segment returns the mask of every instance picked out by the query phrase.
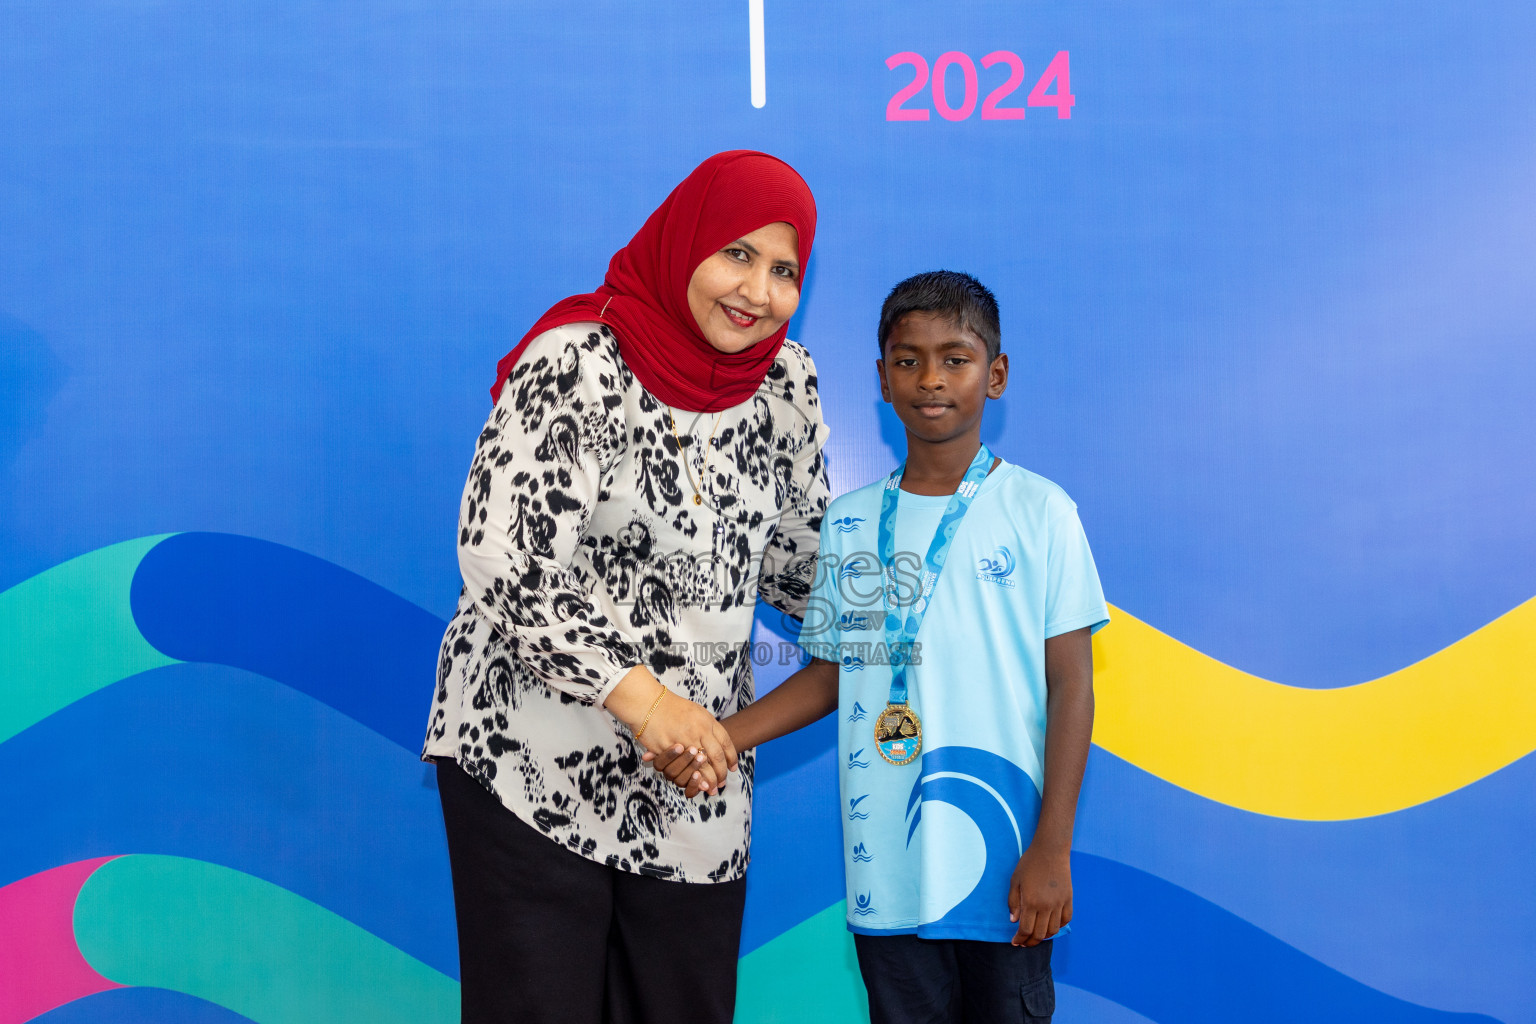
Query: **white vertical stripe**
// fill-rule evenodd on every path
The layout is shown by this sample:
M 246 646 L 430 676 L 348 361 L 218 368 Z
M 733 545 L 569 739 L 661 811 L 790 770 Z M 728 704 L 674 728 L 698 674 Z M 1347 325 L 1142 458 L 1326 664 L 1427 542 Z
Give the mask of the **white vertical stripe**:
M 749 12 L 751 100 L 753 108 L 763 108 L 766 102 L 766 70 L 764 24 L 764 0 L 748 0 Z

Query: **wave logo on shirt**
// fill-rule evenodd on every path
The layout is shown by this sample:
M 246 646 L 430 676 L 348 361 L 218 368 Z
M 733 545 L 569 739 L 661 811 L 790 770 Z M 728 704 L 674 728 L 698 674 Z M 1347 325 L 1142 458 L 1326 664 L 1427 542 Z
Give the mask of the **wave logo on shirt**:
M 857 894 L 854 911 L 857 916 L 866 916 L 878 913 L 872 905 L 872 894 L 864 893 L 866 894 Z
M 853 612 L 845 612 L 839 618 L 835 626 L 838 630 L 846 632 L 867 630 L 871 628 L 870 616 Z
M 867 711 L 856 701 L 849 715 L 848 722 L 853 723 L 865 720 L 867 716 Z
M 871 862 L 873 858 L 862 842 L 855 845 L 852 851 L 852 860 L 856 862 L 865 863 Z
M 1015 560 L 1006 546 L 999 546 L 990 558 L 984 557 L 979 560 L 976 578 L 981 581 L 992 583 L 1012 589 L 1016 584 L 1009 578 L 1016 567 Z
M 849 769 L 858 768 L 867 768 L 870 763 L 861 756 L 866 748 L 862 748 L 849 754 L 847 760 Z
M 869 816 L 867 811 L 858 809 L 858 805 L 868 798 L 868 794 L 849 799 L 849 809 L 848 816 L 849 820 L 866 820 Z
M 865 520 L 860 517 L 847 516 L 837 519 L 831 520 L 830 523 L 839 533 L 848 533 L 857 531 Z
M 858 671 L 863 669 L 866 664 L 863 658 L 855 654 L 847 654 L 842 657 L 841 662 L 842 667 L 849 671 Z
M 839 578 L 844 579 L 858 578 L 863 575 L 864 565 L 864 560 L 861 555 L 851 559 L 842 566 L 839 571 Z
M 910 794 L 906 812 L 910 819 L 907 841 L 910 845 L 920 823 L 923 805 L 931 801 L 948 804 L 970 818 L 982 835 L 985 847 L 985 867 L 973 890 L 936 923 L 949 924 L 982 920 L 1006 903 L 1012 874 L 1022 853 L 1032 840 L 1040 809 L 1040 795 L 1029 775 L 1021 767 L 990 751 L 965 746 L 945 746 L 923 753 L 919 776 Z

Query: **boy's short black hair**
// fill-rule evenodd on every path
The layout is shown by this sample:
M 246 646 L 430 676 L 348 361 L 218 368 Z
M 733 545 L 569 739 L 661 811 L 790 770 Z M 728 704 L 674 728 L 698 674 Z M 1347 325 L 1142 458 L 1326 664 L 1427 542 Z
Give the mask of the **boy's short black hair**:
M 909 313 L 920 312 L 948 318 L 962 329 L 968 329 L 984 342 L 989 364 L 1002 351 L 998 304 L 992 292 L 971 275 L 961 272 L 939 270 L 921 273 L 905 279 L 894 287 L 883 303 L 879 325 L 879 342 L 882 359 L 887 340 L 902 318 Z

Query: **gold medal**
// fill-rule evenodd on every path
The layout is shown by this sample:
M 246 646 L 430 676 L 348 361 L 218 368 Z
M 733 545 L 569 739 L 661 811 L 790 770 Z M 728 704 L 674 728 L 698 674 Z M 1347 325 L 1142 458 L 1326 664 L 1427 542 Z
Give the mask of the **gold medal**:
M 910 706 L 904 703 L 891 703 L 876 717 L 874 736 L 880 756 L 889 763 L 899 766 L 911 763 L 920 754 L 922 745 L 920 720 Z

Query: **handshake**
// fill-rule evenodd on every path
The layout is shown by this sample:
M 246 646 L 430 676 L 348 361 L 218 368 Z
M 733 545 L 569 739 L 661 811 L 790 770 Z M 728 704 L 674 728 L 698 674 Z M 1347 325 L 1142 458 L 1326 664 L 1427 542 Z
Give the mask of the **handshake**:
M 705 751 L 678 743 L 659 753 L 648 749 L 642 756 L 642 760 L 651 763 L 652 767 L 684 790 L 685 799 L 690 799 L 702 791 L 714 795 L 720 787 L 722 780 L 716 773 L 715 764 Z M 728 770 L 736 770 L 735 752 L 732 748 Z
M 685 791 L 686 799 L 701 793 L 717 794 L 724 783 L 728 771 L 738 770 L 737 750 L 729 732 L 706 708 L 666 688 L 643 666 L 635 666 L 614 688 L 603 705 L 633 732 L 636 741 L 646 749 L 641 758 Z
M 628 727 L 645 751 L 641 758 L 692 797 L 700 793 L 718 793 L 729 772 L 737 769 L 737 748 L 748 749 L 797 730 L 832 712 L 837 707 L 839 664 L 813 657 L 809 663 L 754 703 L 729 718 L 730 728 L 715 719 L 707 709 L 666 689 L 646 668 L 638 666 L 630 670 L 611 692 L 604 706 Z

